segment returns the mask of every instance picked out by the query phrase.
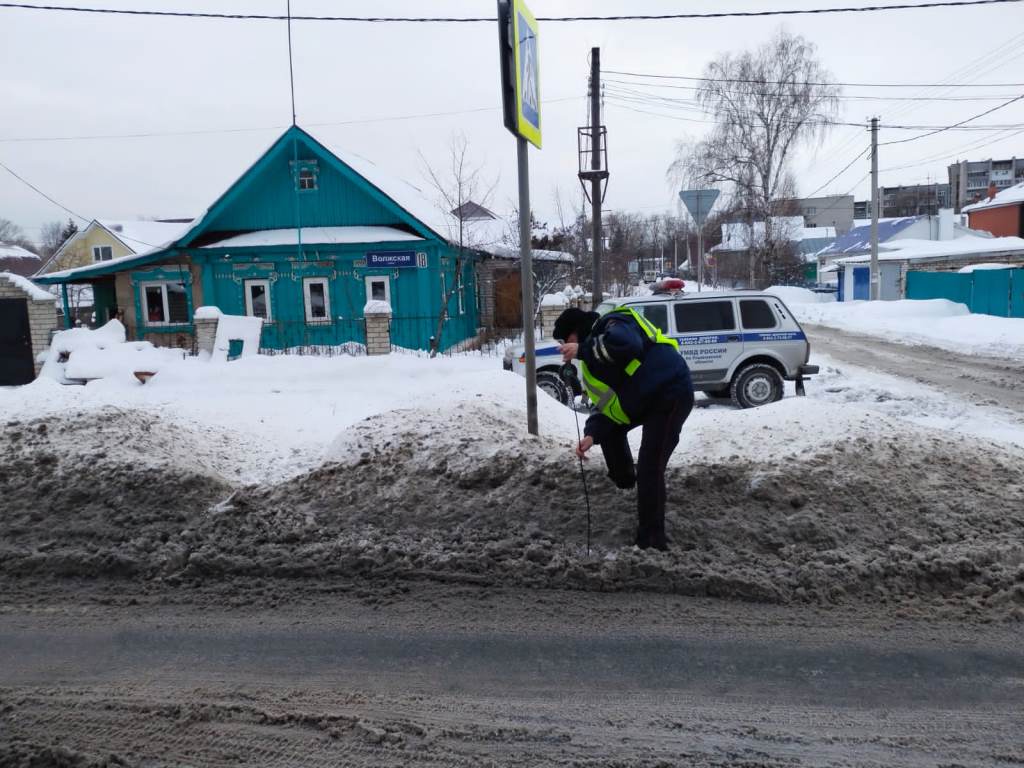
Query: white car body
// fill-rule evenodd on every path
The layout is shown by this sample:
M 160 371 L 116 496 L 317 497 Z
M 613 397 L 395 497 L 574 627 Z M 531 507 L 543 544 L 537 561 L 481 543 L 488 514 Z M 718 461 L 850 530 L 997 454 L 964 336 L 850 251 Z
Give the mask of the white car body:
M 781 299 L 771 294 L 753 291 L 720 291 L 696 293 L 676 292 L 606 300 L 597 309 L 602 314 L 622 306 L 632 307 L 678 342 L 680 352 L 688 364 L 695 389 L 717 397 L 730 396 L 740 407 L 751 407 L 780 399 L 782 380 L 796 382 L 797 394 L 803 394 L 803 378 L 817 372 L 817 366 L 808 366 L 809 344 L 802 328 Z M 578 376 L 565 375 L 556 340 L 544 340 L 536 342 L 536 362 L 539 387 L 563 402 L 570 401 L 570 389 L 580 395 Z M 525 376 L 525 360 L 521 347 L 509 350 L 505 359 L 505 368 Z M 563 383 L 564 391 L 560 391 L 556 379 Z

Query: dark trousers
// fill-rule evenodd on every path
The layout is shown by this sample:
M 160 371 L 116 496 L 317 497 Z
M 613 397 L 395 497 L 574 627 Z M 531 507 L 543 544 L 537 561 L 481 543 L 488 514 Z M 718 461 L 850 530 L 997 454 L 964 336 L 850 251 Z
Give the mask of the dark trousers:
M 671 389 L 648 410 L 642 423 L 642 439 L 637 463 L 635 467 L 627 438 L 629 427 L 618 427 L 601 444 L 610 477 L 618 487 L 627 489 L 637 485 L 638 521 L 636 543 L 638 547 L 665 549 L 667 545 L 664 522 L 666 497 L 665 471 L 669 458 L 677 445 L 681 428 L 692 410 L 694 399 L 692 388 L 688 386 Z

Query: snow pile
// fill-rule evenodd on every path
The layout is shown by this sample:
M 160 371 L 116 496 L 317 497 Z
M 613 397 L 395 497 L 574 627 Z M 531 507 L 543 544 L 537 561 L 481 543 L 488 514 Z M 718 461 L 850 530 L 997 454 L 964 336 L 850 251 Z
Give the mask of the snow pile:
M 99 329 L 75 328 L 59 332 L 54 335 L 50 348 L 46 351 L 40 376 L 63 383 L 81 382 L 114 377 L 134 385 L 139 385 L 133 374 L 137 372 L 156 373 L 169 364 L 183 360 L 186 354 L 184 350 L 168 348 L 159 348 L 148 342 L 127 342 L 125 328 L 117 319 L 110 321 Z
M 241 341 L 242 345 L 239 357 L 246 357 L 258 355 L 263 322 L 262 318 L 258 317 L 229 315 L 219 315 L 212 360 L 227 361 L 229 354 L 230 346 L 232 341 Z
M 551 309 L 564 308 L 568 306 L 568 301 L 566 296 L 562 293 L 550 293 L 543 296 L 541 303 L 542 307 Z
M 789 304 L 799 322 L 827 326 L 858 333 L 873 335 L 898 343 L 930 345 L 962 353 L 1019 359 L 1024 359 L 1024 319 L 1000 317 L 970 313 L 966 306 L 943 299 L 866 302 L 861 301 L 813 304 Z
M 38 286 L 26 277 L 10 272 L 0 272 L 0 279 L 5 280 L 24 292 L 33 300 L 52 300 L 54 297 L 50 292 Z M 31 256 L 38 259 L 38 257 L 26 251 Z
M 363 311 L 363 315 L 392 315 L 392 308 L 389 302 L 382 300 L 374 300 L 370 299 L 364 306 Z
M 835 298 L 834 294 L 828 293 L 819 293 L 803 288 L 791 286 L 773 286 L 765 289 L 765 292 L 777 296 L 788 306 L 799 304 L 813 304 L 830 303 L 835 302 Z

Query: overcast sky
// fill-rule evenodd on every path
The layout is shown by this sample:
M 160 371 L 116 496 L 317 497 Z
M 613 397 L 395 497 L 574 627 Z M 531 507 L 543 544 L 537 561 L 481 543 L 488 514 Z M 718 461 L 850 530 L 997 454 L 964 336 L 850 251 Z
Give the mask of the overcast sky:
M 283 23 L 110 16 L 0 9 L 0 161 L 84 218 L 186 217 L 200 214 L 290 123 L 286 32 Z M 554 191 L 559 188 L 567 206 L 579 205 L 575 129 L 585 121 L 589 48 L 600 45 L 603 69 L 699 76 L 707 62 L 723 51 L 754 47 L 766 41 L 781 25 L 816 42 L 821 60 L 837 80 L 847 82 L 935 82 L 1024 83 L 1024 4 L 981 7 L 762 19 L 547 23 L 540 28 L 543 151 L 530 150 L 532 206 L 544 220 L 555 220 Z M 515 143 L 501 123 L 496 35 L 494 24 L 375 24 L 296 22 L 293 28 L 298 122 L 327 144 L 359 153 L 423 187 L 421 153 L 437 166 L 444 163 L 452 132 L 464 131 L 476 158 L 500 179 L 495 207 L 508 210 L 515 198 Z M 605 206 L 652 213 L 676 207 L 665 174 L 678 140 L 698 138 L 708 125 L 632 111 L 608 99 L 604 113 L 609 135 L 611 177 Z M 881 168 L 920 163 L 916 167 L 882 173 L 882 185 L 946 179 L 946 166 L 952 159 L 1024 156 L 1024 135 L 949 132 L 880 151 Z M 838 4 L 820 0 L 535 0 L 530 4 L 537 16 L 810 7 Z M 292 0 L 296 14 L 494 15 L 492 0 Z M 885 121 L 912 124 L 951 124 L 996 105 L 999 101 L 888 102 L 844 99 L 840 119 L 861 122 L 875 112 Z M 802 148 L 793 163 L 801 194 L 810 193 L 848 163 L 869 142 L 866 130 L 840 127 L 820 146 Z M 34 240 L 41 224 L 68 215 L 0 169 L 0 216 L 19 223 Z M 282 14 L 285 0 L 92 0 L 94 6 Z M 990 88 L 944 90 L 847 88 L 844 95 L 1016 96 L 1024 89 Z M 867 155 L 823 191 L 868 196 Z M 53 141 L 11 141 L 17 139 L 209 131 L 205 134 Z M 1024 123 L 1024 100 L 977 122 L 981 124 Z M 465 114 L 395 120 L 385 118 L 462 110 Z M 650 111 L 700 119 L 693 111 L 651 107 Z M 685 98 L 689 91 L 665 89 L 664 95 Z M 916 134 L 892 131 L 881 140 Z

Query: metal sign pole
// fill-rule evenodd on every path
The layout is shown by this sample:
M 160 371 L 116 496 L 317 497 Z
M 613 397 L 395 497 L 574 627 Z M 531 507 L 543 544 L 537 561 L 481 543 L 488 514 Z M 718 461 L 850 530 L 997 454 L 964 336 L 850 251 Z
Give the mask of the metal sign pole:
M 517 141 L 519 199 L 519 225 L 524 346 L 528 432 L 538 436 L 535 344 L 534 325 L 534 297 L 533 286 L 529 189 L 528 148 L 526 139 L 518 136 Z

